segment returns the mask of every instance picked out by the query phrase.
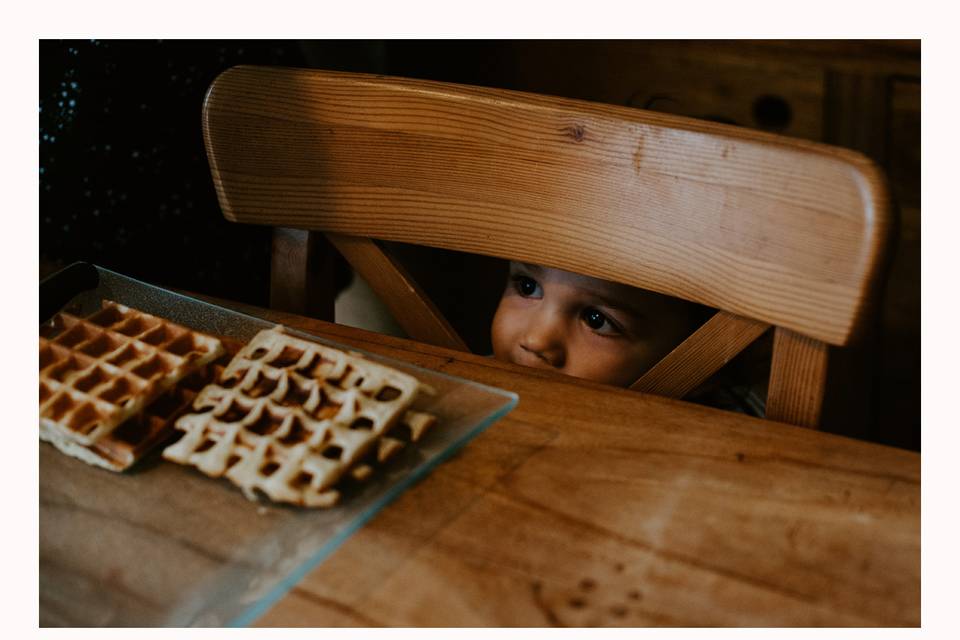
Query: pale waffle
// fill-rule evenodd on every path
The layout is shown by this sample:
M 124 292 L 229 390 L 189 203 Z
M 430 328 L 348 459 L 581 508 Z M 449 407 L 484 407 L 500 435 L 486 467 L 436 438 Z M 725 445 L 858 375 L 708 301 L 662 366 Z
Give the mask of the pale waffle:
M 400 423 L 409 431 L 408 439 L 415 442 L 434 421 L 433 416 L 409 410 L 420 391 L 433 391 L 412 376 L 354 354 L 291 336 L 278 327 L 258 333 L 230 362 L 216 381 L 201 390 L 193 404 L 193 411 L 177 419 L 176 428 L 184 432 L 181 439 L 163 451 L 165 459 L 193 466 L 212 477 L 226 477 L 253 500 L 259 491 L 274 501 L 312 507 L 335 505 L 341 492 L 335 487 L 342 478 L 365 479 L 374 463 L 385 459 L 402 445 L 402 440 L 386 435 Z
M 395 427 L 389 435 L 381 436 L 376 447 L 376 451 L 368 453 L 365 459 L 359 460 L 349 471 L 349 478 L 358 481 L 366 480 L 374 471 L 375 467 L 383 464 L 397 455 L 407 444 L 417 442 L 436 422 L 436 417 L 427 413 L 409 410 L 404 415 L 400 422 L 399 428 Z
M 158 317 L 109 301 L 104 301 L 102 309 L 84 319 L 63 311 L 41 326 L 39 356 L 40 408 L 40 438 L 54 442 L 69 454 L 87 458 L 79 451 L 91 451 L 98 443 L 103 451 L 123 450 L 121 458 L 142 455 L 145 447 L 157 441 L 163 429 L 157 421 L 173 416 L 168 406 L 184 401 L 190 390 L 172 391 L 154 413 L 141 413 L 154 401 L 173 389 L 177 382 L 213 361 L 224 352 L 221 341 Z M 143 421 L 138 428 L 129 423 L 113 442 L 105 440 L 132 417 Z

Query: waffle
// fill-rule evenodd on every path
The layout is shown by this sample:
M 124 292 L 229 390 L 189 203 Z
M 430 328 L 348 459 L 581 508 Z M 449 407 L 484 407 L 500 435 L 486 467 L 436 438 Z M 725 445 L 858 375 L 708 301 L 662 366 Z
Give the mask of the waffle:
M 187 388 L 174 389 L 177 382 L 200 370 L 223 353 L 222 341 L 165 320 L 111 301 L 104 301 L 102 309 L 84 319 L 63 311 L 41 327 L 39 343 L 40 438 L 53 443 L 63 451 L 91 463 L 113 469 L 126 468 L 169 432 L 167 422 L 196 394 Z
M 382 467 L 396 456 L 409 444 L 416 441 L 427 429 L 436 423 L 436 418 L 430 414 L 407 410 L 400 422 L 399 428 L 395 427 L 389 436 L 381 436 L 373 447 L 351 467 L 347 471 L 334 486 L 319 493 L 311 502 L 310 506 L 321 507 L 333 506 L 338 503 L 343 489 L 350 485 L 358 485 L 364 482 L 374 474 L 377 468 Z M 305 501 L 294 503 L 303 505 Z
M 173 432 L 173 420 L 190 407 L 199 389 L 194 382 L 185 381 L 174 387 L 146 406 L 142 411 L 127 419 L 111 432 L 90 445 L 84 445 L 65 438 L 41 425 L 40 430 L 40 439 L 49 442 L 61 451 L 92 465 L 119 472 L 127 470 L 155 447 L 170 439 Z M 188 376 L 188 380 L 200 380 L 208 378 L 204 375 Z
M 382 462 L 402 446 L 402 439 L 386 435 L 400 423 L 411 441 L 416 441 L 434 421 L 432 416 L 409 409 L 420 391 L 433 392 L 412 376 L 353 354 L 291 336 L 278 327 L 258 333 L 230 362 L 216 381 L 200 391 L 190 412 L 177 419 L 176 428 L 184 432 L 180 440 L 164 450 L 164 459 L 193 466 L 211 477 L 226 477 L 253 500 L 259 491 L 274 501 L 312 507 L 335 505 L 341 493 L 335 486 L 341 480 L 363 480 L 377 462 Z

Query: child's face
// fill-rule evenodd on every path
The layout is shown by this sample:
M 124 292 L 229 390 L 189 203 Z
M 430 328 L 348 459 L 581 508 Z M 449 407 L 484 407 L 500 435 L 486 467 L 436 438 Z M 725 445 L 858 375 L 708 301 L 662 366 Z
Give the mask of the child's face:
M 492 340 L 495 358 L 518 364 L 555 370 L 569 375 L 624 387 L 631 385 L 651 366 L 680 342 L 691 331 L 689 305 L 681 301 L 630 287 L 556 269 L 512 262 L 508 282 L 492 323 Z

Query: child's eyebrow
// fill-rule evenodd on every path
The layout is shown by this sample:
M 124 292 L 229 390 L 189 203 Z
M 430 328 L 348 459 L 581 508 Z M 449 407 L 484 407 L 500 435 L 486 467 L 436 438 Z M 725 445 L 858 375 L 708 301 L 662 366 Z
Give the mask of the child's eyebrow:
M 628 314 L 638 320 L 641 320 L 647 317 L 647 313 L 644 312 L 642 304 L 635 303 L 623 295 L 618 295 L 617 291 L 608 291 L 604 289 L 599 290 L 595 289 L 583 289 L 585 294 L 599 305 Z
M 539 265 L 522 262 L 517 261 L 513 263 L 522 270 L 537 274 L 543 273 L 544 269 Z
M 590 295 L 598 301 L 601 305 L 630 315 L 637 319 L 641 319 L 645 316 L 638 307 L 619 299 L 611 298 L 595 292 L 590 291 Z
M 645 318 L 646 314 L 641 311 L 640 307 L 625 301 L 614 293 L 605 294 L 592 288 L 584 288 L 583 291 L 587 296 L 596 301 L 599 305 L 628 314 L 638 320 Z M 511 267 L 536 277 L 545 274 L 545 269 L 541 265 L 533 264 L 520 261 L 513 261 Z

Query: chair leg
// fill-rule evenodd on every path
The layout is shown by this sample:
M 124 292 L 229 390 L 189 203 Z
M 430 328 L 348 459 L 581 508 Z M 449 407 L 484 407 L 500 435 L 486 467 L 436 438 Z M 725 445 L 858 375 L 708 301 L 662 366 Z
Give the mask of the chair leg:
M 815 429 L 819 427 L 826 381 L 828 345 L 777 326 L 775 331 L 768 396 L 766 407 L 766 418 Z

